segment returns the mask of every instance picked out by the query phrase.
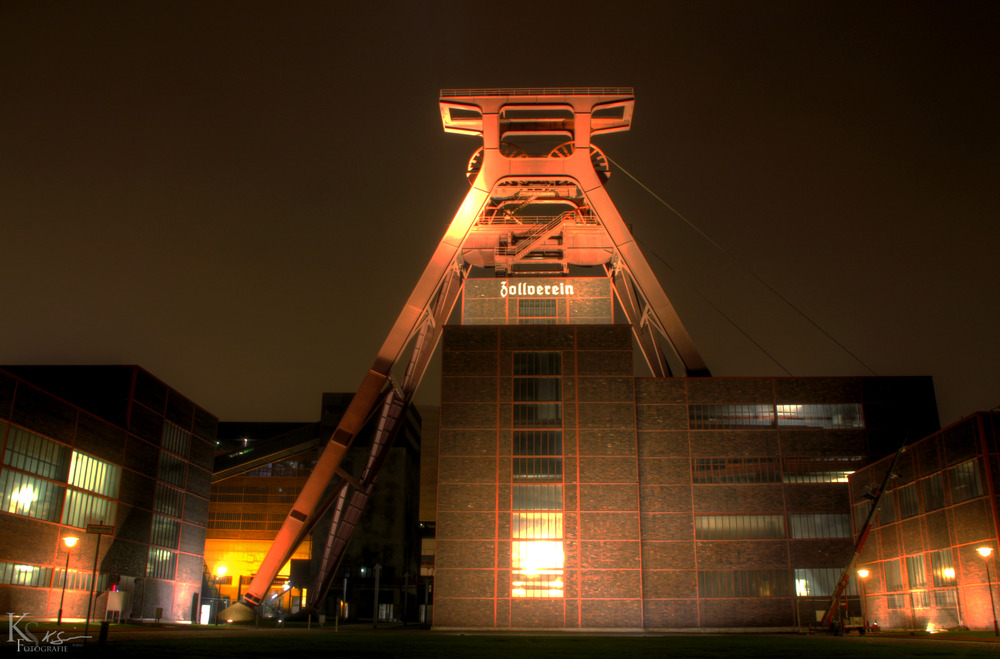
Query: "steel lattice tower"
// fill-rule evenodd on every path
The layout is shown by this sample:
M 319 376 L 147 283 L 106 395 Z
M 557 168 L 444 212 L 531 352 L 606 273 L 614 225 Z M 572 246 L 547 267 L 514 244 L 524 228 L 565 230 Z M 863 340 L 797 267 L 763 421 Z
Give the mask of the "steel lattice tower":
M 308 608 L 316 608 L 323 600 L 403 416 L 473 267 L 493 269 L 499 278 L 567 275 L 571 266 L 598 266 L 608 279 L 654 376 L 709 376 L 708 369 L 604 187 L 610 173 L 606 157 L 591 141 L 594 136 L 629 130 L 633 114 L 634 96 L 631 88 L 548 88 L 544 89 L 453 89 L 440 92 L 440 111 L 445 132 L 480 136 L 484 144 L 471 157 L 466 171 L 471 187 L 313 470 L 245 594 L 245 603 L 259 605 L 276 575 L 320 517 L 332 509 L 333 517 L 316 580 L 309 592 Z M 338 468 L 354 438 L 374 413 L 379 419 L 366 466 L 357 479 Z M 401 376 L 394 376 L 394 368 L 406 364 Z M 338 475 L 336 486 L 323 497 Z

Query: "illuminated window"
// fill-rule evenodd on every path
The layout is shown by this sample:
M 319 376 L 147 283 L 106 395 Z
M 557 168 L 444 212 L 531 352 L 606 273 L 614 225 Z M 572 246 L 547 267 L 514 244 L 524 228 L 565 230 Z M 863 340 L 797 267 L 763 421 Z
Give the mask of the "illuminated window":
M 788 483 L 847 483 L 850 475 L 864 464 L 864 458 L 860 456 L 842 456 L 822 458 L 817 457 L 805 458 L 784 458 L 783 463 L 783 482 Z
M 0 472 L 0 493 L 2 493 L 2 511 L 53 522 L 58 520 L 61 512 L 64 488 L 56 484 L 29 475 L 5 469 Z
M 751 428 L 774 428 L 774 407 L 770 405 L 689 405 L 690 429 L 728 429 Z
M 935 587 L 950 586 L 954 586 L 956 573 L 954 566 L 952 550 L 950 548 L 937 551 L 930 552 L 931 568 Z
M 111 497 L 117 497 L 121 469 L 117 466 L 88 456 L 73 450 L 68 481 L 69 485 L 101 495 Z
M 39 566 L 4 562 L 0 562 L 0 584 L 48 588 L 52 582 L 52 569 Z
M 864 428 L 862 409 L 861 404 L 781 404 L 776 406 L 776 417 L 778 427 L 800 427 L 834 429 Z
M 842 568 L 802 568 L 794 570 L 795 595 L 801 597 L 831 597 L 842 575 Z M 849 597 L 857 594 L 857 585 L 854 575 L 849 575 L 849 580 L 846 593 Z
M 514 353 L 513 364 L 514 380 L 513 424 L 515 428 L 512 439 L 511 598 L 555 598 L 564 596 L 563 487 L 562 430 L 549 428 L 562 425 L 561 379 L 557 376 L 561 375 L 561 353 L 555 352 Z

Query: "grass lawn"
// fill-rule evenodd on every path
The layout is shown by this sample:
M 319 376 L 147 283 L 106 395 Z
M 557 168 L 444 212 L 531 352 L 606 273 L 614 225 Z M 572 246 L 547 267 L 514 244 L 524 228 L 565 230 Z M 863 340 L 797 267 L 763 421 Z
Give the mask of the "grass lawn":
M 294 629 L 249 631 L 232 634 L 213 631 L 155 632 L 116 637 L 113 629 L 106 646 L 68 647 L 66 654 L 81 657 L 136 657 L 142 659 L 181 657 L 189 659 L 232 657 L 292 657 L 299 659 L 326 657 L 341 659 L 366 658 L 439 659 L 443 657 L 469 657 L 475 659 L 521 659 L 531 657 L 548 657 L 617 659 L 682 657 L 777 658 L 823 657 L 891 659 L 897 657 L 1000 657 L 1000 644 L 990 647 L 947 640 L 943 637 L 890 639 L 869 637 L 785 636 L 579 636 L 467 635 L 389 630 L 376 632 L 342 631 L 336 633 L 328 629 L 307 631 Z

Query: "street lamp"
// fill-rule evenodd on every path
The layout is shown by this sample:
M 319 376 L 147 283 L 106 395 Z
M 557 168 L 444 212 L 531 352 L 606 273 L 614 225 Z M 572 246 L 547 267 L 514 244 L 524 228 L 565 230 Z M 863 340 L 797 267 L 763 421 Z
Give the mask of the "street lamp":
M 223 565 L 219 565 L 216 569 L 216 600 L 214 616 L 215 620 L 215 625 L 218 626 L 219 622 L 218 618 L 221 612 L 217 609 L 221 604 L 221 592 L 220 588 L 222 579 L 227 572 L 227 567 Z
M 58 614 L 57 625 L 61 625 L 65 592 L 68 579 L 68 569 L 71 550 L 76 544 L 78 542 L 78 538 L 74 536 L 66 536 L 62 538 L 66 548 L 66 561 L 61 592 Z
M 977 552 L 983 557 L 986 564 L 987 576 L 987 583 L 989 591 L 991 604 L 991 611 L 993 615 L 994 628 L 995 636 L 1000 637 L 1000 627 L 998 624 L 996 610 L 993 593 L 992 580 L 990 576 L 989 561 L 991 555 L 993 551 L 992 547 L 982 547 L 977 548 Z
M 870 574 L 869 569 L 862 568 L 857 571 L 859 578 L 861 607 L 863 627 L 862 628 L 862 633 L 866 633 L 868 628 L 868 623 L 866 611 L 865 581 Z

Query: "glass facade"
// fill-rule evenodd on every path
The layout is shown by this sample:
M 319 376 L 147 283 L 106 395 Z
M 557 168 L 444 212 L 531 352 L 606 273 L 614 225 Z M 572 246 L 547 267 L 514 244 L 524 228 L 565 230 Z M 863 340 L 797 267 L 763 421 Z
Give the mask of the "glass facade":
M 532 353 L 515 353 L 513 357 L 513 417 L 511 509 L 511 596 L 517 598 L 556 598 L 564 595 L 563 573 L 565 558 L 563 543 L 563 510 L 564 504 L 562 431 L 550 428 L 562 425 L 562 394 L 561 377 L 561 355 L 557 352 L 536 352 Z

